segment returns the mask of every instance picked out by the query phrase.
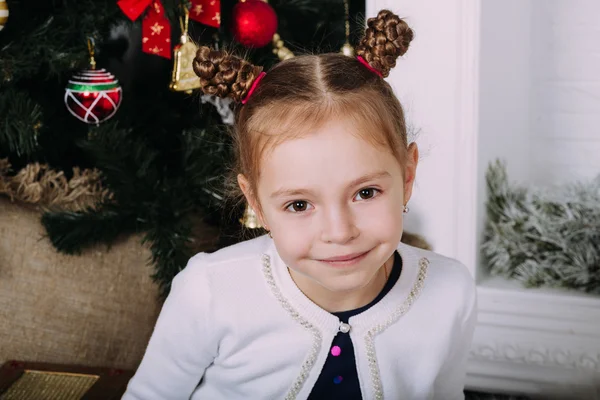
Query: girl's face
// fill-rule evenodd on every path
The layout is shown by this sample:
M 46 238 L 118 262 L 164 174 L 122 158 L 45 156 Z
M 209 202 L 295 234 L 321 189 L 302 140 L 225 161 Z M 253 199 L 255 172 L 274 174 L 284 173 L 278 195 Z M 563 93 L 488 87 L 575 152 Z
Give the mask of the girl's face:
M 267 153 L 261 163 L 257 194 L 258 199 L 251 199 L 247 190 L 247 181 L 240 175 L 240 184 L 253 208 L 261 210 L 260 216 L 265 226 L 271 231 L 279 255 L 288 266 L 297 285 L 310 298 L 319 305 L 319 296 L 331 299 L 360 296 L 360 291 L 366 291 L 383 264 L 389 262 L 401 238 L 403 229 L 403 208 L 411 194 L 418 154 L 415 144 L 409 147 L 407 166 L 404 172 L 398 161 L 390 151 L 372 144 L 363 139 L 348 125 L 338 121 L 331 121 L 315 131 L 296 139 L 287 140 Z

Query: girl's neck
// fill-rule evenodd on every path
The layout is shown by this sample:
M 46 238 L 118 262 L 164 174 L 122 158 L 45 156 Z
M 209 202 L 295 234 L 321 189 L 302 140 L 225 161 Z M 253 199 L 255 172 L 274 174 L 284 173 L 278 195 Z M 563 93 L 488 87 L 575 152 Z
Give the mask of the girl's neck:
M 291 277 L 300 290 L 312 301 L 320 307 L 329 312 L 339 312 L 353 310 L 365 306 L 374 300 L 383 289 L 392 270 L 394 259 L 393 254 L 380 268 L 368 284 L 359 290 L 348 292 L 333 292 L 328 290 L 296 272 L 292 269 L 288 268 Z

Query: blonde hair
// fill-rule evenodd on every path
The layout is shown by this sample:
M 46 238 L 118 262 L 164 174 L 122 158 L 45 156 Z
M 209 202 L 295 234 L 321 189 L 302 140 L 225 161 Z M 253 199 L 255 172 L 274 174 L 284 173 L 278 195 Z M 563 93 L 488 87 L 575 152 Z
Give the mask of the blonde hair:
M 356 54 L 361 57 L 375 70 L 381 73 L 381 77 L 356 59 L 339 54 L 327 54 L 299 56 L 280 62 L 263 77 L 244 106 L 240 108 L 232 131 L 235 157 L 229 188 L 236 188 L 235 195 L 241 199 L 242 195 L 234 181 L 238 174 L 243 174 L 250 183 L 250 190 L 254 195 L 260 174 L 260 162 L 267 151 L 283 141 L 300 136 L 317 128 L 324 122 L 336 118 L 351 122 L 366 140 L 390 149 L 403 166 L 407 147 L 407 131 L 402 108 L 388 83 L 383 80 L 395 65 L 397 58 L 406 52 L 413 37 L 413 32 L 406 23 L 391 11 L 381 10 L 376 17 L 368 20 L 365 35 L 356 49 Z M 245 99 L 254 81 L 262 71 L 262 67 L 255 66 L 245 60 L 223 52 L 203 47 L 198 50 L 193 64 L 195 72 L 200 77 L 202 92 L 241 101 Z

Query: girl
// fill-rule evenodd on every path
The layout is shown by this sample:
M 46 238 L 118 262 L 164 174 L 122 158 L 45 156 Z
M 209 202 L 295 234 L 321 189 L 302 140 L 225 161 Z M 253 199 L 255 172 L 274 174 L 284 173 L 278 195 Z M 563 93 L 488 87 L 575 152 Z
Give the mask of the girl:
M 175 278 L 144 357 L 125 394 L 125 400 L 210 399 L 463 399 L 466 361 L 475 323 L 476 304 L 475 285 L 466 267 L 454 260 L 400 243 L 404 213 L 408 211 L 419 153 L 414 143 L 408 145 L 402 108 L 385 79 L 398 58 L 406 52 L 414 34 L 405 22 L 385 9 L 369 21 L 365 37 L 357 48 L 357 59 L 335 54 L 300 56 L 280 63 L 266 74 L 257 66 L 222 52 L 201 47 L 193 63 L 205 92 L 241 101 L 234 132 L 239 188 L 270 234 L 213 253 L 195 255 Z

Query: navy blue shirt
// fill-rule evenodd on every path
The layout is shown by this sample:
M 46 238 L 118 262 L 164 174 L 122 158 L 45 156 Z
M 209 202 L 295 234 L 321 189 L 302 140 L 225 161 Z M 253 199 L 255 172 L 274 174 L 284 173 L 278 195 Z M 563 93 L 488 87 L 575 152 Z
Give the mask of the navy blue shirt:
M 353 345 L 349 333 L 338 332 L 333 341 L 326 361 L 317 381 L 310 394 L 309 400 L 333 399 L 356 400 L 362 400 Z M 348 323 L 349 318 L 365 311 L 380 301 L 391 289 L 398 280 L 400 276 L 402 267 L 402 260 L 399 254 L 395 252 L 392 271 L 384 287 L 377 297 L 370 303 L 362 307 L 353 310 L 331 313 L 340 319 L 340 322 Z

